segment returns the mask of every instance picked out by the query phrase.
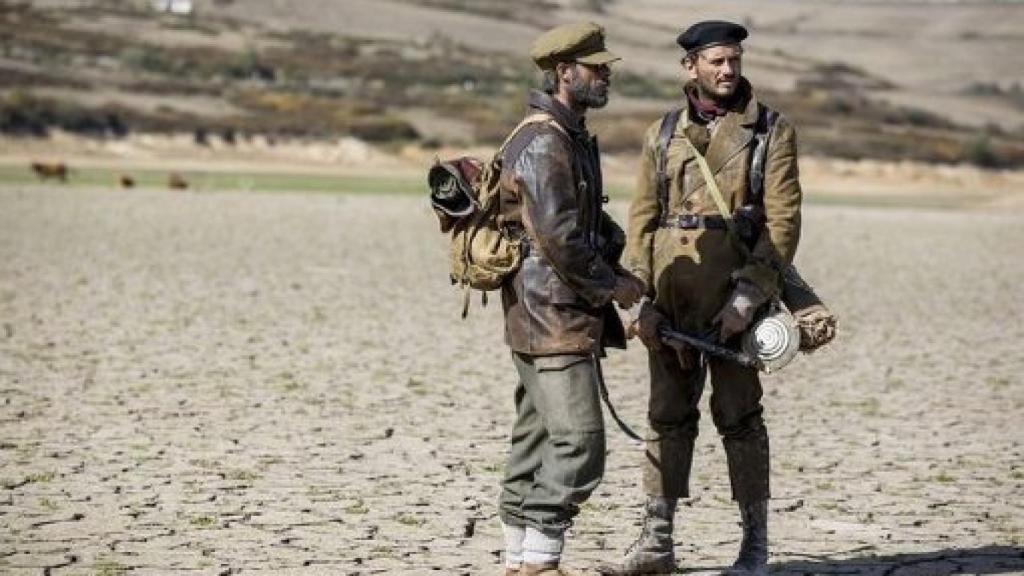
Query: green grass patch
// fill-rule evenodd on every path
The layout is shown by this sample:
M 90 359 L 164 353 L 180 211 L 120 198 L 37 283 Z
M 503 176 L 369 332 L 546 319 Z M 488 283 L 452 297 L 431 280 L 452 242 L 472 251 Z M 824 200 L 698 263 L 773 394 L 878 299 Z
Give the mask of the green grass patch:
M 216 522 L 216 518 L 211 515 L 197 515 L 192 517 L 189 522 L 192 525 L 199 528 L 209 528 L 214 526 Z
M 425 524 L 425 520 L 421 518 L 411 514 L 407 513 L 402 513 L 396 516 L 396 521 L 400 523 L 407 526 L 420 526 Z
M 350 176 L 319 174 L 245 172 L 205 171 L 184 171 L 180 173 L 188 183 L 190 190 L 201 192 L 230 191 L 263 192 L 295 192 L 351 194 L 420 194 L 426 196 L 425 170 L 423 178 L 408 176 Z M 44 185 L 48 187 L 99 187 L 120 188 L 119 179 L 121 174 L 129 175 L 134 179 L 136 188 L 156 188 L 167 189 L 169 171 L 148 169 L 144 170 L 120 171 L 108 168 L 72 168 L 66 184 L 55 180 L 41 181 L 25 166 L 6 165 L 0 167 L 0 185 L 12 185 L 23 186 Z M 125 193 L 131 193 L 133 189 L 125 189 Z
M 366 514 L 369 512 L 369 508 L 365 504 L 363 501 L 359 501 L 344 508 L 344 512 L 348 514 Z
M 130 568 L 118 562 L 110 560 L 102 560 L 93 565 L 94 573 L 93 571 L 94 576 L 119 576 L 128 572 Z
M 876 208 L 919 208 L 942 209 L 957 209 L 982 204 L 992 199 L 992 196 L 972 195 L 962 196 L 947 194 L 926 195 L 920 194 L 849 194 L 814 191 L 804 194 L 804 205 L 838 206 Z
M 25 477 L 25 481 L 28 483 L 47 483 L 53 481 L 56 477 L 56 473 L 53 471 L 45 471 L 31 474 Z
M 180 171 L 192 192 L 280 192 L 384 195 L 428 195 L 424 169 L 422 177 L 414 174 L 380 176 L 312 174 L 289 172 L 235 172 L 218 170 Z M 156 169 L 122 170 L 111 168 L 71 168 L 67 184 L 54 180 L 40 181 L 27 165 L 0 165 L 0 186 L 89 187 L 120 188 L 119 179 L 122 174 L 131 176 L 135 182 L 135 188 L 168 190 L 169 171 Z M 956 209 L 983 204 L 993 197 L 981 195 L 962 196 L 947 194 L 926 195 L 916 194 L 852 194 L 823 191 L 810 191 L 804 195 L 804 205 L 813 205 L 876 208 L 911 208 Z M 632 197 L 634 184 L 628 179 L 610 179 L 605 181 L 605 193 L 615 201 L 628 201 Z M 327 317 L 314 312 L 315 320 L 322 321 Z M 125 189 L 124 193 L 131 193 L 134 189 Z
M 239 469 L 228 471 L 225 475 L 225 479 L 246 482 L 252 482 L 260 478 L 259 474 L 249 470 Z

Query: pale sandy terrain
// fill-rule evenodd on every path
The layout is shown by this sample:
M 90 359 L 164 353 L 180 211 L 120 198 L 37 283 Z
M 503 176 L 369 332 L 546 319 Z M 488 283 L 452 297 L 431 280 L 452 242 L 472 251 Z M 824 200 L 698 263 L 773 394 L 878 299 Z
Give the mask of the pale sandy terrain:
M 4 575 L 228 574 L 495 574 L 501 542 L 494 508 L 512 412 L 513 368 L 501 340 L 501 316 L 494 304 L 458 321 L 458 297 L 446 280 L 444 246 L 423 198 L 145 191 L 6 187 L 0 191 L 0 568 Z M 773 452 L 772 559 L 775 574 L 940 575 L 1024 573 L 1024 380 L 1024 265 L 1024 218 L 1018 212 L 891 210 L 810 207 L 798 263 L 842 318 L 836 343 L 765 380 Z M 709 418 L 703 418 L 692 497 L 680 511 L 677 551 L 684 569 L 707 575 L 730 560 L 739 541 L 722 452 Z M 609 421 L 608 475 L 572 531 L 566 562 L 583 570 L 622 550 L 638 531 L 638 451 Z M 642 427 L 646 399 L 643 350 L 635 347 L 612 354 L 605 366 L 614 399 L 625 419 Z

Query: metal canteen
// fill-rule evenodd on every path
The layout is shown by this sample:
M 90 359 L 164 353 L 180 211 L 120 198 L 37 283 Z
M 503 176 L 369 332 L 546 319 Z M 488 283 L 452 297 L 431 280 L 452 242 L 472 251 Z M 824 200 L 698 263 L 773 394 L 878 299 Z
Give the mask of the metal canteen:
M 743 335 L 741 345 L 743 351 L 757 359 L 762 371 L 769 374 L 782 368 L 789 364 L 799 351 L 800 341 L 800 333 L 795 318 L 782 306 L 776 303 L 771 306 L 767 314 L 756 322 Z

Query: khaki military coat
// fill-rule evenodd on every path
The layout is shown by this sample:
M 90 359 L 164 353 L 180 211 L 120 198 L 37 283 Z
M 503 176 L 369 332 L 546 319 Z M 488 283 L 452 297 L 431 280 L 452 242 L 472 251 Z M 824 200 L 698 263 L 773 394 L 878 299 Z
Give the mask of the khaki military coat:
M 765 170 L 763 202 L 766 218 L 762 233 L 748 260 L 723 229 L 684 229 L 662 226 L 656 183 L 656 145 L 661 121 L 654 122 L 645 133 L 640 172 L 629 212 L 627 235 L 626 266 L 646 283 L 659 308 L 672 318 L 677 328 L 700 331 L 709 329 L 711 321 L 726 301 L 736 281 L 747 280 L 773 296 L 779 292 L 779 269 L 793 260 L 800 234 L 802 194 L 798 178 L 796 134 L 792 126 L 781 115 L 770 131 Z M 716 204 L 706 185 L 699 166 L 684 138 L 697 143 L 703 138 L 706 149 L 705 156 L 727 206 L 732 210 L 746 203 L 751 146 L 758 114 L 758 101 L 749 84 L 743 79 L 738 104 L 724 116 L 717 119 L 711 131 L 696 122 L 688 107 L 683 112 L 668 145 L 667 174 L 670 180 L 667 207 L 670 215 L 719 215 Z

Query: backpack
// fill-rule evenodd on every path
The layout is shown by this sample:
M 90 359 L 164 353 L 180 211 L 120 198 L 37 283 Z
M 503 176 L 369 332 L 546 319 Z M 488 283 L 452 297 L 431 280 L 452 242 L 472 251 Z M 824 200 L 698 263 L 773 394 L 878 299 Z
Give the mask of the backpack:
M 519 132 L 528 125 L 546 123 L 565 132 L 548 113 L 535 113 L 525 118 L 510 134 L 488 162 L 466 156 L 444 161 L 437 160 L 427 173 L 431 205 L 438 217 L 442 233 L 449 233 L 449 274 L 451 282 L 464 290 L 462 317 L 467 317 L 470 289 L 482 290 L 482 303 L 486 305 L 486 292 L 500 288 L 507 278 L 518 270 L 522 259 L 522 239 L 510 236 L 499 215 L 500 209 L 501 176 L 506 148 Z M 521 148 L 509 157 L 513 159 L 521 152 Z

